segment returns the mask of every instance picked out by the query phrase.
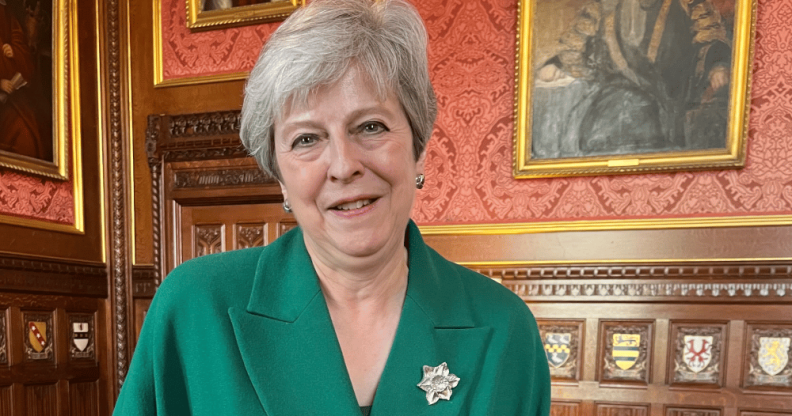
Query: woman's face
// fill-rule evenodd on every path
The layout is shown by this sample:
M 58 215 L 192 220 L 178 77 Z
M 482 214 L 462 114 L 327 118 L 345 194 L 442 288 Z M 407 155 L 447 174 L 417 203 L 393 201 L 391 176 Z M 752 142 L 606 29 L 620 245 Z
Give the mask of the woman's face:
M 414 199 L 416 174 L 423 172 L 423 154 L 416 163 L 413 153 L 413 143 L 410 125 L 395 94 L 391 92 L 383 102 L 367 78 L 352 67 L 337 83 L 321 88 L 310 96 L 305 106 L 287 107 L 283 117 L 275 123 L 275 152 L 281 175 L 281 185 L 284 197 L 289 203 L 310 247 L 334 258 L 339 256 L 364 257 L 396 249 L 403 244 L 404 234 Z

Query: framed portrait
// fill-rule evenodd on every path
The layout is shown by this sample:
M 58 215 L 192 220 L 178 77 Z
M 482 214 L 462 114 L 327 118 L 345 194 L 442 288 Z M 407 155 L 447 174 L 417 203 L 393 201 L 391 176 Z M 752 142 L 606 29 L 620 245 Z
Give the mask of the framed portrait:
M 303 5 L 304 0 L 187 0 L 187 27 L 194 31 L 261 23 L 282 20 L 289 16 L 294 10 Z
M 739 168 L 745 164 L 749 90 L 756 8 L 755 0 L 573 0 L 561 2 L 553 0 L 521 0 L 519 8 L 515 113 L 514 176 L 518 178 L 573 176 L 688 170 Z
M 76 12 L 71 0 L 0 0 L 0 90 L 0 166 L 64 181 L 69 178 L 69 143 L 75 149 L 79 149 L 79 102 L 78 67 L 76 33 Z

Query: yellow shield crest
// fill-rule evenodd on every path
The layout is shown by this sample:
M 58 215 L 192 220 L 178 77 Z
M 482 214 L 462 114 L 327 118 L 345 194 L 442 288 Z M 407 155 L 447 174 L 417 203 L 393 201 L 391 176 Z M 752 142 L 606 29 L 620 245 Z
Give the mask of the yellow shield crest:
M 634 366 L 640 354 L 640 334 L 613 334 L 613 339 L 612 356 L 617 366 L 623 370 L 627 370 Z
M 47 326 L 46 322 L 30 321 L 28 324 L 28 329 L 29 341 L 32 347 L 36 352 L 40 352 L 44 350 L 47 344 L 47 340 L 46 336 L 47 332 Z

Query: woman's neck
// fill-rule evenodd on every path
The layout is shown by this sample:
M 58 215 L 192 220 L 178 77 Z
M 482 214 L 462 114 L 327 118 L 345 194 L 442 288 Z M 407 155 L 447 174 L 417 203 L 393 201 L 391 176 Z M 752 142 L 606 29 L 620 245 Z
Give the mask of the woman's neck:
M 355 310 L 375 308 L 376 309 L 397 307 L 400 311 L 406 291 L 408 270 L 407 261 L 407 251 L 402 244 L 389 253 L 381 253 L 373 258 L 352 262 L 327 261 L 321 253 L 313 253 L 309 245 L 307 247 L 319 279 L 320 284 L 328 306 L 331 310 L 336 308 Z

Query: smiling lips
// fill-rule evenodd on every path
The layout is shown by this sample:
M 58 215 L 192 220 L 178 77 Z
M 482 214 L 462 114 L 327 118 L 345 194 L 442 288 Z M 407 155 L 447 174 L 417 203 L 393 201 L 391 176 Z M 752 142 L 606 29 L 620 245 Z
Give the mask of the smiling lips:
M 375 199 L 362 199 L 350 202 L 339 204 L 331 209 L 335 211 L 340 214 L 345 216 L 356 215 L 362 214 L 369 211 L 373 203 L 377 201 L 376 197 Z

